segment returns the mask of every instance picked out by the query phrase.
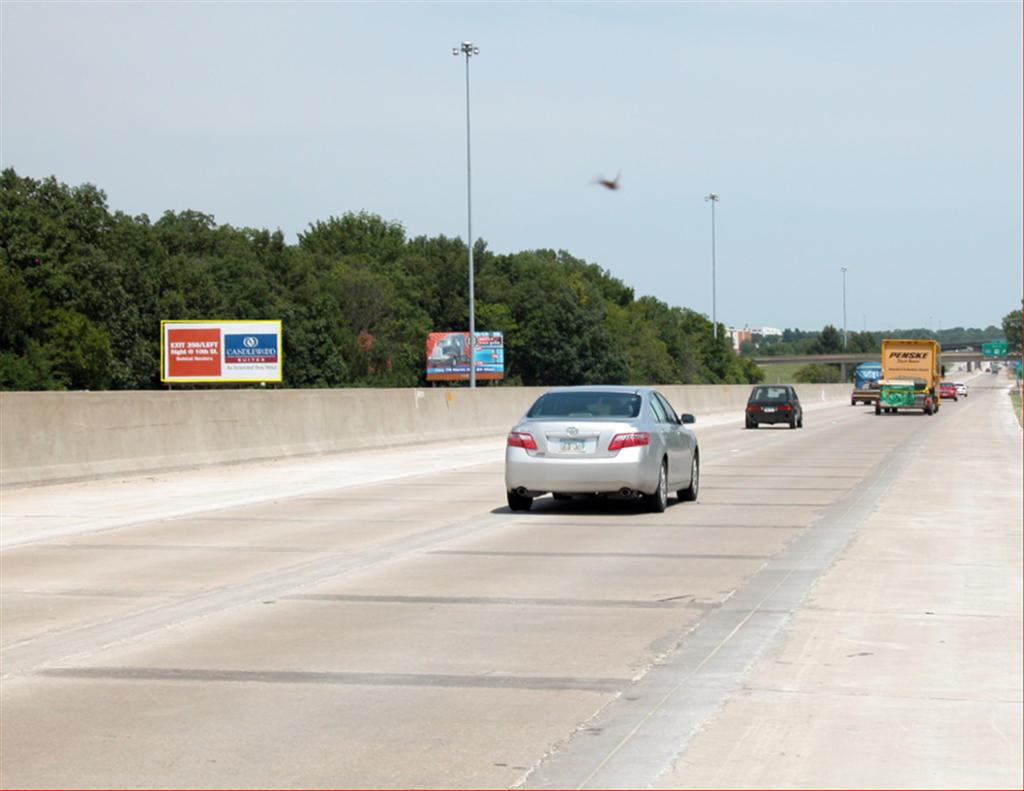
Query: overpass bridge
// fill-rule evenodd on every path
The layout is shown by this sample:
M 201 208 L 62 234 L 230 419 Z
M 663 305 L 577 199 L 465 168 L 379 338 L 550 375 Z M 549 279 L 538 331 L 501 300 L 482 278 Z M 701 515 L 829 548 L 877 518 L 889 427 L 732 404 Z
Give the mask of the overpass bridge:
M 771 365 L 801 363 L 805 364 L 820 363 L 841 365 L 841 376 L 845 379 L 848 365 L 856 365 L 863 362 L 881 362 L 880 350 L 874 352 L 819 354 L 763 356 L 749 358 L 759 365 Z M 1003 362 L 1010 359 L 1018 359 L 1014 356 L 1008 355 L 1001 357 L 985 357 L 981 352 L 974 349 L 942 349 L 940 357 L 940 364 L 944 365 L 952 363 L 968 362 L 968 370 L 972 370 L 984 360 Z
M 764 365 L 790 363 L 828 363 L 855 364 L 872 361 L 879 362 L 881 359 L 880 350 L 872 352 L 820 354 L 757 356 L 752 358 L 758 365 Z M 978 351 L 956 350 L 958 351 L 942 351 L 940 357 L 942 363 L 973 361 L 978 362 L 989 359 L 1000 360 L 1006 358 L 985 357 Z

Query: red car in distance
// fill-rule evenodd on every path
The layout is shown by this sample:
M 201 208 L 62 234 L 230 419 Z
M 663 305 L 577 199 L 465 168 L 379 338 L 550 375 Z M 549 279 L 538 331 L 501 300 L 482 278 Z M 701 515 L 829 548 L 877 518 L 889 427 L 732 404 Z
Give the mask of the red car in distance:
M 940 382 L 939 387 L 939 395 L 941 400 L 951 399 L 955 401 L 958 401 L 958 396 L 956 384 L 952 382 Z

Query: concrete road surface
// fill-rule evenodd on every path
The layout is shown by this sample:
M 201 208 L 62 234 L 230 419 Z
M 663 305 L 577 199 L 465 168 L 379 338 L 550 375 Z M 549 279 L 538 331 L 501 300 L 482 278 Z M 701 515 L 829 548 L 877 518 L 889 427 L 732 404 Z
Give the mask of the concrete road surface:
M 1000 376 L 972 378 L 970 398 L 944 404 L 938 415 L 882 415 L 850 405 L 809 408 L 803 429 L 743 429 L 740 417 L 697 423 L 704 463 L 701 499 L 647 515 L 632 502 L 540 499 L 529 513 L 510 513 L 504 504 L 500 439 L 2 492 L 0 782 L 3 787 L 1022 787 L 1022 439 Z

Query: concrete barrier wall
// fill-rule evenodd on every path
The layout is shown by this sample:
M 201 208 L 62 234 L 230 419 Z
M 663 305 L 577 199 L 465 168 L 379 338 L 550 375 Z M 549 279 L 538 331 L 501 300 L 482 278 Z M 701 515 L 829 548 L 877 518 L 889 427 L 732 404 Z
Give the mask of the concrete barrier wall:
M 0 393 L 0 484 L 9 486 L 42 483 L 207 465 L 504 434 L 546 388 L 485 387 L 477 388 L 298 390 L 252 390 Z M 746 385 L 700 385 L 660 387 L 677 410 L 697 415 L 741 411 L 751 388 Z M 797 388 L 804 404 L 849 399 L 850 385 L 810 385 Z

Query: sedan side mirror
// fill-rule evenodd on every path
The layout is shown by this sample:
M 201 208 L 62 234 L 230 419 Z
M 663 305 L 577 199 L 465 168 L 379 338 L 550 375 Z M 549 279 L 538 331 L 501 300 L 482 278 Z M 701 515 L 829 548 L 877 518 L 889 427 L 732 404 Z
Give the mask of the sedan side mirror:
M 684 424 L 694 424 L 696 419 L 694 415 L 689 413 L 685 413 L 681 415 L 681 422 Z

